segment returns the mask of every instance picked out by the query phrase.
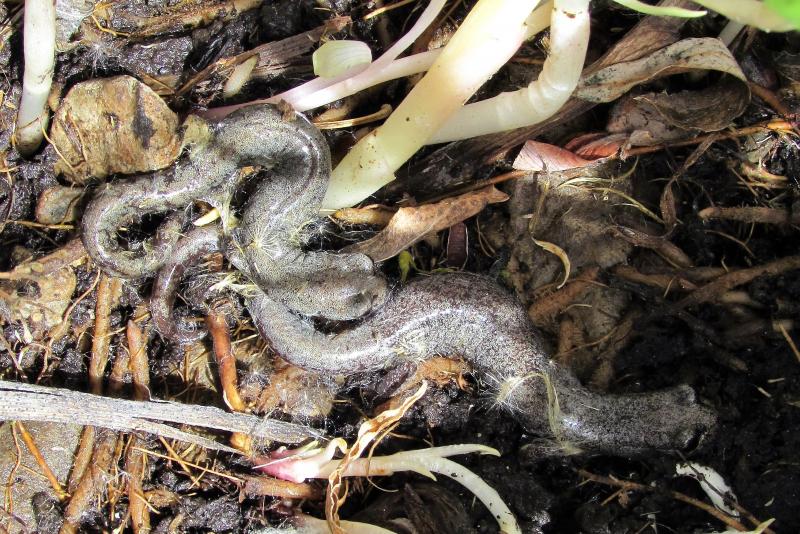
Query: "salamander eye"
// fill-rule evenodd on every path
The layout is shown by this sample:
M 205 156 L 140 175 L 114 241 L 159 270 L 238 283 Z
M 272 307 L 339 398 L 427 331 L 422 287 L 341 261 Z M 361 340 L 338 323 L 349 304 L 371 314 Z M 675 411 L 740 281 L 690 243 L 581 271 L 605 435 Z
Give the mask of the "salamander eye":
M 693 452 L 699 448 L 703 443 L 709 432 L 709 428 L 699 424 L 693 427 L 683 429 L 675 438 L 674 442 L 678 450 L 683 453 L 688 454 Z

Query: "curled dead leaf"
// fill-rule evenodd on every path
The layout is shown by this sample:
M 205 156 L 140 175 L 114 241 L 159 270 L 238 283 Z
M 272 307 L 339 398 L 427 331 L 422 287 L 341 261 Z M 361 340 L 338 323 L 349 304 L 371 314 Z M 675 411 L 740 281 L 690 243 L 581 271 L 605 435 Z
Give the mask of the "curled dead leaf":
M 557 287 L 559 289 L 564 286 L 569 278 L 571 269 L 571 263 L 569 257 L 564 249 L 553 243 L 541 240 L 533 239 L 534 243 L 546 251 L 558 257 L 564 268 L 564 276 L 561 282 Z
M 583 167 L 592 163 L 590 160 L 582 158 L 578 156 L 569 150 L 553 145 L 536 141 L 530 140 L 524 144 L 522 149 L 514 161 L 513 168 L 519 170 L 524 170 L 536 172 L 546 172 L 561 171 L 570 169 Z
M 20 264 L 8 273 L 3 273 L 5 279 L 0 284 L 0 315 L 4 320 L 21 322 L 31 337 L 26 342 L 42 340 L 48 334 L 59 337 L 69 331 L 62 326 L 65 320 L 64 315 L 70 304 L 72 295 L 77 285 L 77 277 L 70 266 L 83 258 L 82 247 L 71 243 L 47 256 Z
M 583 78 L 576 93 L 579 98 L 597 103 L 614 101 L 637 85 L 670 75 L 693 71 L 713 70 L 730 75 L 706 89 L 695 91 L 683 91 L 674 94 L 654 93 L 628 96 L 618 101 L 612 110 L 607 129 L 610 134 L 607 138 L 591 140 L 591 145 L 643 146 L 663 143 L 702 132 L 714 132 L 728 127 L 732 120 L 742 114 L 752 97 L 744 74 L 724 43 L 714 38 L 685 39 L 660 49 L 642 58 L 609 66 Z M 590 145 L 575 152 L 582 156 L 597 152 Z M 628 135 L 625 143 L 620 145 L 619 136 L 624 133 Z
M 375 261 L 383 261 L 394 256 L 431 233 L 440 231 L 477 214 L 488 204 L 503 202 L 509 199 L 507 195 L 493 187 L 489 187 L 423 206 L 401 208 L 392 218 L 388 225 L 379 233 L 371 239 L 346 247 L 344 252 L 359 252 L 368 255 Z
M 600 70 L 582 79 L 576 91 L 576 96 L 584 100 L 599 103 L 607 103 L 615 100 L 635 86 L 661 77 L 696 70 L 712 70 L 727 73 L 745 83 L 746 78 L 728 49 L 722 42 L 715 38 L 691 38 L 682 40 L 658 50 L 649 55 L 637 60 L 615 64 Z

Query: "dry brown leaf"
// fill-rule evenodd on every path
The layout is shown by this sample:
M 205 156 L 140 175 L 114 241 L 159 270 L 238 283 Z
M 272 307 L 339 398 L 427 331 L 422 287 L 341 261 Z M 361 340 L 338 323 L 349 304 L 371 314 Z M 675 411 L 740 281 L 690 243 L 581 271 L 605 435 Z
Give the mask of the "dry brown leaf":
M 712 132 L 721 130 L 729 126 L 745 109 L 750 99 L 750 93 L 747 85 L 729 78 L 701 91 L 682 91 L 674 94 L 650 93 L 637 96 L 628 96 L 620 100 L 612 109 L 606 129 L 612 134 L 629 133 L 628 143 L 633 146 L 645 146 L 663 143 L 691 136 L 701 132 Z
M 612 110 L 607 128 L 611 135 L 604 139 L 592 140 L 589 146 L 575 151 L 581 156 L 595 153 L 593 146 L 619 144 L 619 134 L 629 134 L 625 144 L 629 146 L 644 146 L 663 143 L 682 138 L 701 132 L 721 131 L 743 112 L 750 100 L 750 91 L 744 75 L 728 49 L 720 40 L 712 38 L 695 38 L 683 40 L 658 50 L 643 58 L 606 67 L 583 79 L 576 94 L 581 98 L 593 102 L 610 102 L 621 97 L 634 86 L 668 75 L 700 70 L 714 70 L 731 75 L 710 87 L 700 91 L 682 91 L 676 94 L 654 93 L 627 96 L 618 101 Z
M 182 142 L 178 133 L 179 125 L 178 118 L 157 94 L 144 84 L 129 76 L 119 76 L 114 78 L 93 80 L 75 85 L 63 100 L 54 117 L 50 138 L 61 156 L 55 167 L 56 172 L 81 185 L 91 178 L 102 178 L 117 173 L 128 174 L 153 171 L 170 165 L 180 153 Z
M 592 163 L 591 161 L 580 157 L 568 150 L 549 144 L 530 140 L 526 142 L 518 155 L 514 161 L 513 168 L 519 170 L 524 170 L 536 172 L 548 172 L 561 171 L 576 168 L 583 167 Z
M 383 261 L 396 255 L 432 232 L 440 231 L 477 214 L 488 204 L 506 201 L 509 196 L 493 187 L 489 187 L 423 206 L 401 208 L 392 218 L 387 227 L 371 239 L 346 247 L 344 252 L 359 252 L 368 255 L 375 261 Z
M 713 132 L 721 130 L 729 126 L 732 120 L 743 113 L 750 100 L 750 92 L 747 85 L 731 78 L 727 78 L 704 90 L 698 91 L 683 91 L 674 94 L 650 93 L 637 97 L 638 101 L 648 104 L 653 107 L 664 122 L 675 127 L 687 130 L 699 130 L 703 132 Z

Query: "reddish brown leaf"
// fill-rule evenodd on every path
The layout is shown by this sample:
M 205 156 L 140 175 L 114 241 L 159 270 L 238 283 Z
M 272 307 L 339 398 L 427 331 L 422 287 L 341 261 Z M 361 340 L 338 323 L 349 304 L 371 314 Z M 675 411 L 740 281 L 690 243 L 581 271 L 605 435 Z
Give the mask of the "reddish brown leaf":
M 535 141 L 527 141 L 512 165 L 514 169 L 538 172 L 542 171 L 547 172 L 561 171 L 570 169 L 583 167 L 592 163 L 592 162 L 577 156 L 568 150 L 552 145 Z

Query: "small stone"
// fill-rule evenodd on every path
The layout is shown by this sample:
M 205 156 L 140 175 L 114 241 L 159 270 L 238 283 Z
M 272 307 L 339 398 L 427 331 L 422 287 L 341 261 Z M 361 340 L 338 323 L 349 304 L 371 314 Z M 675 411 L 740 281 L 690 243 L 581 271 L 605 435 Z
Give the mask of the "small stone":
M 63 100 L 55 115 L 51 132 L 52 143 L 57 147 L 62 157 L 55 165 L 55 170 L 74 183 L 83 184 L 91 178 L 104 178 L 114 173 L 127 174 L 147 172 L 167 167 L 178 157 L 182 146 L 178 118 L 160 97 L 146 85 L 129 76 L 120 76 L 112 78 L 92 80 L 79 84 L 72 88 Z

